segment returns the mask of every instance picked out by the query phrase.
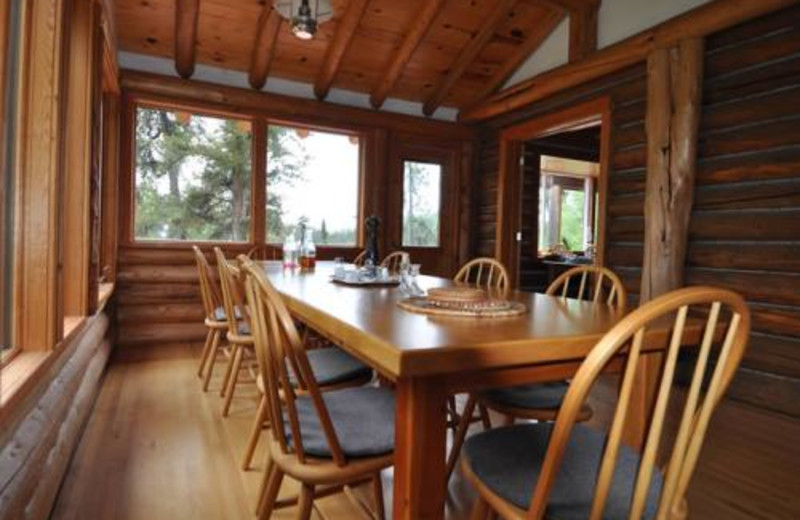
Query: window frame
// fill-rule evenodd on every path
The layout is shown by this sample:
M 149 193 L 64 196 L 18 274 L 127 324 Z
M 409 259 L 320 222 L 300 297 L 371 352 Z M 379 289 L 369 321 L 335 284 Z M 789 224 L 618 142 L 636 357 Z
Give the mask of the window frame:
M 277 126 L 297 128 L 318 132 L 355 137 L 359 138 L 359 160 L 357 176 L 357 198 L 355 240 L 353 245 L 327 245 L 315 244 L 318 250 L 349 250 L 361 247 L 363 235 L 364 208 L 365 172 L 365 152 L 367 137 L 365 132 L 347 127 L 336 127 L 299 122 L 277 118 L 264 118 L 265 131 L 264 140 L 264 181 L 265 185 L 264 200 L 265 204 L 269 187 L 266 183 L 266 176 L 268 169 L 268 144 L 267 140 L 269 126 Z M 263 220 L 264 232 L 263 243 L 271 247 L 280 248 L 282 244 L 268 241 L 268 225 L 266 211 L 264 210 Z
M 365 193 L 368 177 L 365 165 L 370 158 L 367 151 L 374 136 L 369 130 L 356 125 L 315 123 L 303 119 L 277 118 L 258 110 L 233 110 L 222 102 L 204 101 L 189 101 L 175 97 L 140 92 L 134 89 L 126 89 L 122 95 L 120 113 L 121 126 L 119 141 L 120 166 L 119 189 L 119 248 L 184 249 L 193 243 L 205 247 L 220 247 L 245 250 L 254 246 L 266 246 L 279 254 L 280 244 L 267 243 L 266 203 L 267 143 L 269 125 L 288 126 L 316 131 L 355 136 L 359 137 L 358 212 L 355 246 L 317 246 L 318 255 L 351 253 L 363 247 L 363 217 L 367 213 Z M 135 238 L 135 178 L 136 172 L 135 135 L 136 115 L 139 107 L 155 108 L 173 111 L 180 110 L 206 116 L 248 120 L 252 123 L 251 203 L 251 219 L 249 240 L 239 242 L 211 240 L 143 240 Z

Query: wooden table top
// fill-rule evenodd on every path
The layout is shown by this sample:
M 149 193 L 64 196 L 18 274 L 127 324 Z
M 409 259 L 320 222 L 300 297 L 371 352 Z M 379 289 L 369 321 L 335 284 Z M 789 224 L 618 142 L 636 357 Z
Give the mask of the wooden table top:
M 279 262 L 260 262 L 270 280 L 284 297 L 288 307 L 296 316 L 372 366 L 395 378 L 411 377 L 583 359 L 591 348 L 620 318 L 617 311 L 606 305 L 525 292 L 511 292 L 508 298 L 524 303 L 528 309 L 527 314 L 517 317 L 495 318 L 476 318 L 429 316 L 413 313 L 399 308 L 395 302 L 405 297 L 396 287 L 353 287 L 332 283 L 333 262 L 319 262 L 314 271 L 284 270 Z M 419 285 L 424 289 L 454 285 L 451 280 L 421 275 Z

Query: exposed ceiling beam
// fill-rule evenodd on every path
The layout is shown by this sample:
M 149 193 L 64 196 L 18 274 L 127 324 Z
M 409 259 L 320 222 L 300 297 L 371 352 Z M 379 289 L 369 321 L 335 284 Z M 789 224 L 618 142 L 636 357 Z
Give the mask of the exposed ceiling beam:
M 538 23 L 527 37 L 507 60 L 500 65 L 492 77 L 484 82 L 482 88 L 475 94 L 475 103 L 494 93 L 504 85 L 527 59 L 535 52 L 555 29 L 566 17 L 565 11 L 558 9 L 549 9 L 540 19 Z
M 588 55 L 597 50 L 598 18 L 599 3 L 587 3 L 584 7 L 577 9 L 570 10 L 569 17 L 569 62 L 574 62 L 588 57 Z
M 175 4 L 175 65 L 177 73 L 184 79 L 190 78 L 193 74 L 195 65 L 197 28 L 199 15 L 199 6 L 200 0 L 177 0 Z
M 421 10 L 411 21 L 411 25 L 402 43 L 395 54 L 386 72 L 372 91 L 370 98 L 371 105 L 375 108 L 380 108 L 403 71 L 417 48 L 435 20 L 446 0 L 425 0 Z
M 340 68 L 343 57 L 355 34 L 370 0 L 350 0 L 347 5 L 346 12 L 339 22 L 333 40 L 328 47 L 323 64 L 314 85 L 314 91 L 317 98 L 321 100 L 326 97 Z
M 471 65 L 505 20 L 518 0 L 499 0 L 487 19 L 483 20 L 479 31 L 463 49 L 449 69 L 446 75 L 424 103 L 423 108 L 424 114 L 431 115 L 440 105 L 452 88 L 463 75 L 467 68 Z
M 264 6 L 258 21 L 258 27 L 252 51 L 251 63 L 248 78 L 250 84 L 254 89 L 261 90 L 265 84 L 268 76 L 271 62 L 274 55 L 277 44 L 277 38 L 283 19 L 270 3 Z
M 499 92 L 479 105 L 459 112 L 460 121 L 483 120 L 509 112 L 545 98 L 560 91 L 577 86 L 643 61 L 653 49 L 672 45 L 683 38 L 705 36 L 743 22 L 795 4 L 798 0 L 762 0 L 755 2 L 714 0 L 593 53 L 588 58 L 575 63 L 570 63 L 542 73 L 530 79 Z

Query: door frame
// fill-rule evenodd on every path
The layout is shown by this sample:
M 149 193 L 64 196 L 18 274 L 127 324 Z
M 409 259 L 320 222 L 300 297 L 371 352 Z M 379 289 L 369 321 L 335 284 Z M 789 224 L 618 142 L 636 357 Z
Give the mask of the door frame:
M 522 170 L 521 160 L 524 142 L 570 131 L 580 130 L 599 124 L 601 129 L 599 162 L 600 168 L 598 183 L 598 220 L 596 224 L 598 240 L 595 265 L 605 265 L 605 241 L 608 177 L 611 170 L 611 117 L 612 103 L 609 96 L 603 96 L 554 112 L 549 113 L 507 128 L 500 133 L 495 252 L 495 258 L 506 266 L 513 286 L 517 287 L 519 283 L 519 243 L 516 236 L 521 228 Z

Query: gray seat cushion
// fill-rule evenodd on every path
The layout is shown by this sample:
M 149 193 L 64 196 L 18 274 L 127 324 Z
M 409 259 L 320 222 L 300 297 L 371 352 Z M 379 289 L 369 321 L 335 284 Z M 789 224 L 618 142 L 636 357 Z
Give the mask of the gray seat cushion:
M 556 410 L 560 408 L 569 385 L 565 380 L 556 382 L 551 382 L 516 386 L 512 387 L 492 389 L 484 392 L 484 396 L 489 400 L 518 408 Z
M 518 507 L 525 509 L 529 507 L 532 496 L 548 446 L 553 423 L 537 423 L 520 425 L 490 430 L 470 437 L 464 445 L 463 454 L 474 472 L 487 487 Z M 589 517 L 600 463 L 606 440 L 606 433 L 578 424 L 574 428 L 548 501 L 546 518 L 560 520 L 584 520 Z M 604 514 L 603 519 L 627 519 L 639 460 L 638 453 L 626 446 L 621 446 L 615 469 L 614 478 Z M 662 472 L 656 471 L 651 482 L 644 518 L 654 518 L 663 481 Z
M 395 402 L 393 392 L 385 388 L 375 387 L 358 387 L 326 392 L 322 394 L 343 451 L 346 457 L 355 458 L 377 456 L 391 453 L 394 449 L 394 422 Z M 296 400 L 303 445 L 307 455 L 328 459 L 332 456 L 315 408 L 309 396 L 304 394 Z M 285 420 L 286 434 L 290 442 L 292 438 L 288 420 Z
M 224 321 L 227 319 L 226 314 L 224 307 L 217 307 L 214 312 L 214 319 L 218 321 Z M 241 318 L 240 310 L 237 307 L 234 312 L 237 319 Z
M 322 386 L 335 384 L 359 378 L 367 378 L 371 376 L 372 370 L 366 365 L 340 348 L 332 346 L 328 348 L 308 349 L 306 353 L 317 383 Z

